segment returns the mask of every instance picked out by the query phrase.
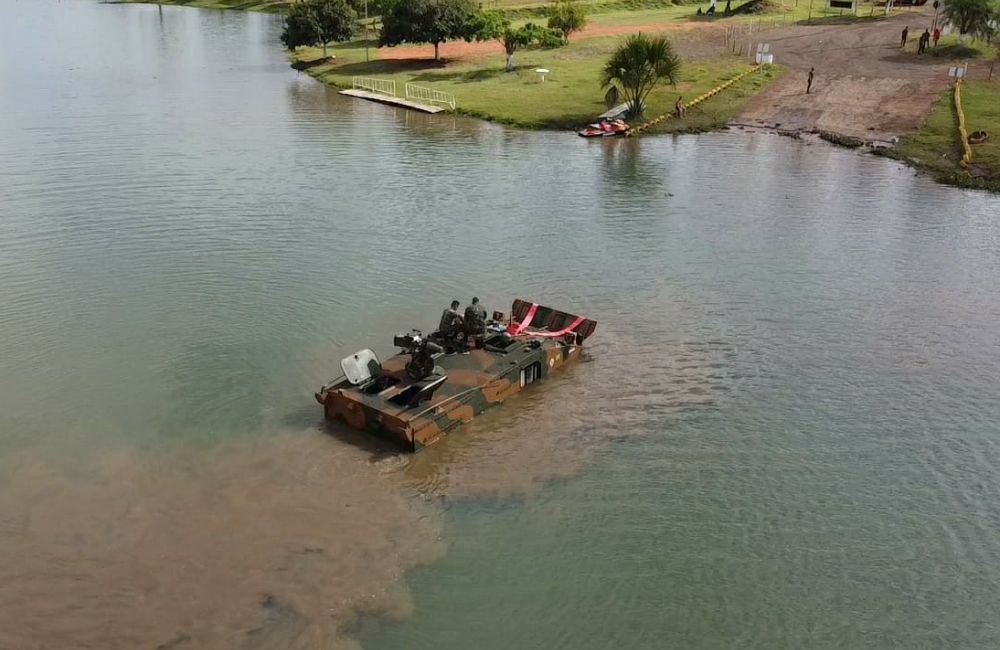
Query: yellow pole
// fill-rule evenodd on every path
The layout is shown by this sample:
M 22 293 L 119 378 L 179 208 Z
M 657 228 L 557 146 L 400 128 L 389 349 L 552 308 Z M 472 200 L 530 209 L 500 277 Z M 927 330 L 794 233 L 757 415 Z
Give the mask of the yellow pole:
M 964 113 L 962 109 L 961 100 L 961 91 L 960 91 L 962 80 L 958 79 L 955 84 L 954 91 L 954 100 L 958 121 L 958 127 L 964 154 L 959 164 L 964 168 L 968 167 L 972 160 L 973 154 L 971 147 L 969 143 Z

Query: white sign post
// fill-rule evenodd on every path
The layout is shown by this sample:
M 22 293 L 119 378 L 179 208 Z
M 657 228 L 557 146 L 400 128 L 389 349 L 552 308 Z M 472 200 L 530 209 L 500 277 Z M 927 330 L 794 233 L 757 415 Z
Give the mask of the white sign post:
M 773 55 L 769 53 L 769 43 L 759 43 L 756 50 L 755 61 L 758 64 L 770 64 L 773 59 Z

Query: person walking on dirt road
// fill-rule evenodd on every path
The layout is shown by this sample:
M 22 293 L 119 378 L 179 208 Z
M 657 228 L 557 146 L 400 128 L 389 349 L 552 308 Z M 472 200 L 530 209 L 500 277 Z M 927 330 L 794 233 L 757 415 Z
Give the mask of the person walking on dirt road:
M 808 74 L 807 83 L 807 91 L 806 89 L 807 94 L 810 94 L 812 85 L 814 80 L 814 67 L 811 67 Z
M 933 33 L 932 40 L 933 38 L 933 44 L 935 48 L 937 47 L 939 39 L 940 39 L 941 33 L 940 29 L 936 27 Z
M 930 30 L 925 30 L 919 38 L 918 45 L 918 54 L 921 54 L 925 52 L 931 38 Z
M 902 30 L 901 37 L 901 41 L 900 48 L 905 48 L 908 36 L 908 25 Z

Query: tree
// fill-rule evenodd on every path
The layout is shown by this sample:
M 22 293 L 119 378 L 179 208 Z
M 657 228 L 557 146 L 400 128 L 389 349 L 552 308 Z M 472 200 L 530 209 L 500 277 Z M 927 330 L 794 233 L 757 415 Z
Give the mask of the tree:
M 993 35 L 995 22 L 1000 22 L 1000 12 L 991 5 L 990 0 L 949 0 L 945 3 L 942 13 L 946 20 L 958 29 L 961 38 L 967 34 L 988 39 Z
M 388 0 L 384 4 L 379 46 L 392 46 L 404 43 L 432 43 L 434 47 L 434 59 L 440 61 L 439 44 L 450 39 L 462 38 L 470 41 L 474 36 L 479 9 L 473 0 Z
M 327 58 L 327 43 L 349 40 L 353 35 L 356 25 L 357 15 L 345 0 L 303 0 L 291 5 L 285 20 L 285 24 L 281 39 L 284 45 L 290 49 L 306 45 L 321 45 L 323 49 L 323 57 Z
M 360 17 L 366 13 L 370 16 L 374 16 L 381 15 L 383 8 L 383 4 L 382 0 L 348 0 L 350 5 Z
M 629 115 L 634 118 L 642 115 L 648 95 L 657 84 L 665 80 L 675 85 L 679 74 L 681 63 L 670 42 L 665 38 L 660 37 L 650 38 L 640 33 L 629 37 L 615 51 L 607 62 L 602 72 L 601 83 L 604 88 L 617 87 L 629 106 Z
M 562 32 L 564 38 L 568 41 L 570 33 L 582 30 L 586 25 L 586 8 L 573 0 L 556 0 L 553 6 L 552 11 L 547 24 L 549 28 Z
M 502 45 L 507 56 L 505 70 L 511 73 L 514 69 L 514 57 L 518 49 L 535 44 L 541 47 L 555 47 L 563 44 L 562 36 L 558 31 L 530 23 L 518 28 L 512 27 L 509 21 L 497 12 L 484 12 L 477 18 L 474 36 L 478 41 L 495 40 Z

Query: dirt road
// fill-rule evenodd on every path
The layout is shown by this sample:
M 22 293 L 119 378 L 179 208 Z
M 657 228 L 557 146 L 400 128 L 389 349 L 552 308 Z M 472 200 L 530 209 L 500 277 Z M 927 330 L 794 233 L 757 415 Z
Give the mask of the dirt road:
M 617 35 L 626 35 L 641 32 L 648 34 L 667 34 L 684 55 L 688 57 L 706 56 L 715 52 L 722 41 L 723 28 L 716 25 L 692 22 L 662 22 L 658 23 L 616 25 L 590 24 L 572 36 L 574 41 L 602 36 Z M 441 57 L 450 62 L 473 59 L 486 56 L 494 56 L 503 54 L 503 47 L 497 41 L 469 42 L 457 40 L 441 43 L 440 50 Z M 379 59 L 395 60 L 428 59 L 433 57 L 434 45 L 404 45 L 392 47 L 383 47 L 378 50 Z
M 791 68 L 786 75 L 748 103 L 737 122 L 794 131 L 826 131 L 872 140 L 885 140 L 917 130 L 926 118 L 933 103 L 949 87 L 948 63 L 935 57 L 915 54 L 916 41 L 923 29 L 931 25 L 932 11 L 911 10 L 879 22 L 813 26 L 798 25 L 762 33 L 759 39 L 769 43 L 776 62 Z M 906 50 L 899 49 L 900 31 L 908 24 L 911 33 Z M 809 67 L 815 67 L 815 78 L 811 94 L 805 94 Z

